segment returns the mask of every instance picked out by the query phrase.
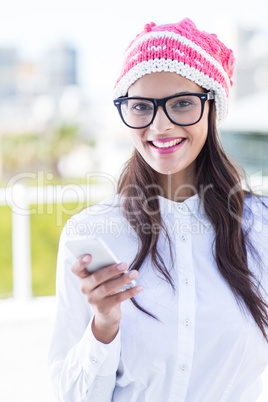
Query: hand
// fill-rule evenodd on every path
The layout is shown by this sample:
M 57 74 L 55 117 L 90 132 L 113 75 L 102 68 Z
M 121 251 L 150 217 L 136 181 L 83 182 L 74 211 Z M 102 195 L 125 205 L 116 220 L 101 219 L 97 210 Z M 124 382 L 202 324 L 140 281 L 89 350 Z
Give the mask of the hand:
M 96 339 L 103 343 L 110 343 L 115 337 L 118 331 L 121 318 L 121 302 L 135 296 L 142 291 L 143 287 L 139 285 L 133 288 L 122 292 L 117 290 L 124 285 L 130 282 L 138 277 L 138 271 L 134 270 L 127 273 L 123 274 L 127 269 L 126 263 L 115 264 L 99 270 L 91 274 L 86 270 L 86 266 L 90 263 L 92 258 L 89 254 L 81 257 L 72 265 L 71 270 L 80 280 L 80 288 L 82 293 L 86 295 L 87 300 L 95 314 L 92 326 L 93 333 Z

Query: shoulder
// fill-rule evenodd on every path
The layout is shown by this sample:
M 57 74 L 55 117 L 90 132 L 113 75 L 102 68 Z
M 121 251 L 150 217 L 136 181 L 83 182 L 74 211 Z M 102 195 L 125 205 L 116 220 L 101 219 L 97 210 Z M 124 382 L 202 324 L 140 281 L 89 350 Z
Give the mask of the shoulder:
M 121 200 L 117 194 L 100 202 L 90 206 L 84 209 L 80 212 L 74 215 L 67 221 L 61 236 L 70 238 L 79 236 L 87 237 L 93 235 L 105 236 L 110 235 L 118 236 L 125 232 L 131 230 L 128 222 L 124 216 Z
M 268 238 L 268 197 L 257 197 L 251 195 L 245 198 L 243 221 L 243 228 L 247 234 L 249 234 L 251 240 L 255 246 L 259 251 L 267 256 L 268 248 L 267 250 Z
M 102 219 L 107 216 L 110 218 L 114 216 L 115 217 L 119 214 L 121 213 L 120 202 L 119 197 L 116 195 L 109 198 L 103 200 L 95 204 L 93 204 L 85 208 L 80 212 L 76 214 L 75 214 L 69 219 L 74 221 L 78 222 L 77 223 L 86 221 L 91 219 Z
M 244 204 L 244 214 L 243 216 L 245 220 L 248 220 L 255 219 L 259 221 L 263 221 L 265 223 L 266 220 L 268 224 L 268 197 L 264 196 L 258 197 L 253 195 L 249 195 L 245 197 Z
M 243 226 L 244 232 L 246 235 L 246 241 L 248 253 L 247 257 L 249 266 L 251 271 L 262 285 L 264 289 L 268 290 L 268 246 L 267 248 L 268 240 L 268 197 L 258 197 L 250 195 L 246 197 L 245 201 Z M 264 297 L 267 297 L 266 293 Z

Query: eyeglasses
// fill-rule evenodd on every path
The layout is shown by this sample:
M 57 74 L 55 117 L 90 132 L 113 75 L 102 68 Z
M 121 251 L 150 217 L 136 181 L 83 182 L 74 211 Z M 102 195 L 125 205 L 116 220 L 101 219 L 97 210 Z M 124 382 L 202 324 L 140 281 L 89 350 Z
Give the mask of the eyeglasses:
M 124 123 L 129 127 L 135 129 L 139 129 L 147 127 L 152 123 L 156 115 L 158 106 L 163 107 L 164 112 L 171 122 L 180 126 L 188 126 L 193 125 L 199 122 L 203 114 L 205 101 L 214 99 L 214 91 L 210 91 L 207 93 L 187 93 L 168 97 L 160 99 L 137 97 L 123 97 L 114 100 L 114 104 L 117 108 L 120 116 Z

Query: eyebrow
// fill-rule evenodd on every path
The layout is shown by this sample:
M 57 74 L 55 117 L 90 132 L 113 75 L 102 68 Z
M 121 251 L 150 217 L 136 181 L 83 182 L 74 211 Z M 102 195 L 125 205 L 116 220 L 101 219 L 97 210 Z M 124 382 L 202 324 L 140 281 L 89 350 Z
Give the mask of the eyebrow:
M 193 91 L 189 91 L 185 90 L 187 91 L 182 91 L 177 94 L 186 94 L 197 93 L 201 93 L 203 92 Z
M 201 92 L 185 91 L 180 91 L 182 92 L 177 92 L 172 95 L 167 96 L 167 97 L 172 96 L 170 97 L 174 96 L 187 95 L 192 94 L 199 93 L 201 94 L 205 92 Z M 154 99 L 151 97 L 138 95 L 134 95 L 130 96 L 129 95 L 126 97 L 141 98 L 149 98 Z M 165 96 L 164 98 L 166 98 Z

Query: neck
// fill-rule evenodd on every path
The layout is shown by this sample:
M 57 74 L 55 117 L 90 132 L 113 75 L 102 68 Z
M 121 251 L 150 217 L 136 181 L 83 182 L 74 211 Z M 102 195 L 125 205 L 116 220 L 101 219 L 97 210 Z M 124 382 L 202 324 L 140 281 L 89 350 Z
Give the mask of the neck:
M 165 198 L 169 199 L 176 202 L 183 202 L 188 198 L 194 195 L 198 192 L 195 181 L 193 177 L 186 177 L 180 172 L 177 174 L 168 174 L 166 175 L 158 173 L 158 180 L 160 185 L 163 190 L 163 194 Z

